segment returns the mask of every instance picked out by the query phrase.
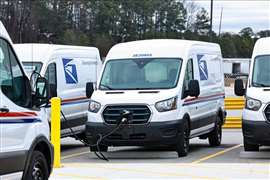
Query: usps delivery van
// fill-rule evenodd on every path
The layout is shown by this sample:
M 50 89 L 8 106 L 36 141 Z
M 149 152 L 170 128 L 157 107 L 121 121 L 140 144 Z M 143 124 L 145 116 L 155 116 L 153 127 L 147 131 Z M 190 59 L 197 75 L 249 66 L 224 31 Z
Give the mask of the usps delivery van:
M 14 46 L 20 60 L 21 60 L 27 74 L 31 81 L 35 81 L 38 73 L 48 80 L 51 92 L 53 97 L 60 97 L 62 101 L 62 110 L 67 122 L 62 117 L 61 130 L 62 137 L 70 136 L 74 133 L 81 138 L 84 139 L 85 124 L 87 120 L 87 114 L 89 101 L 85 95 L 86 82 L 91 82 L 96 83 L 99 72 L 102 64 L 100 58 L 99 52 L 97 48 L 93 47 L 70 46 L 64 45 L 40 44 L 15 44 Z M 50 106 L 46 110 L 49 115 L 50 113 Z M 37 74 L 33 74 L 34 70 Z M 73 132 L 69 129 L 72 128 Z
M 146 40 L 119 44 L 114 46 L 108 53 L 98 85 L 97 90 L 93 91 L 93 86 L 90 82 L 87 87 L 87 96 L 91 98 L 89 106 L 88 119 L 86 127 L 86 132 L 88 141 L 93 144 L 99 139 L 100 144 L 99 148 L 92 146 L 90 151 L 106 151 L 109 146 L 145 146 L 166 145 L 173 146 L 178 153 L 179 157 L 187 155 L 189 148 L 189 139 L 196 137 L 204 139 L 208 138 L 211 146 L 217 146 L 221 144 L 222 128 L 225 120 L 224 99 L 224 82 L 222 66 L 222 57 L 219 45 L 211 43 L 181 40 Z M 101 142 L 100 134 L 103 137 Z M 122 126 L 117 129 L 117 125 Z
M 48 101 L 48 88 L 46 80 L 43 78 L 37 78 L 37 87 L 36 94 L 32 94 L 30 83 L 16 55 L 10 42 L 1 34 L 3 26 L 0 26 L 0 107 L 0 179 L 10 179 L 8 178 L 31 180 L 39 179 L 42 180 L 47 180 L 52 170 L 53 156 L 53 148 L 49 141 L 49 125 L 47 119 L 47 115 L 41 107 L 44 103 Z
M 243 111 L 242 120 L 242 128 L 244 143 L 244 147 L 245 151 L 259 151 L 259 147 L 262 145 L 266 145 L 270 146 L 270 82 L 270 37 L 259 39 L 256 43 L 253 52 L 250 71 L 248 81 L 245 88 L 242 79 L 237 79 L 235 83 L 235 94 L 239 96 L 245 95 L 246 100 L 245 107 Z

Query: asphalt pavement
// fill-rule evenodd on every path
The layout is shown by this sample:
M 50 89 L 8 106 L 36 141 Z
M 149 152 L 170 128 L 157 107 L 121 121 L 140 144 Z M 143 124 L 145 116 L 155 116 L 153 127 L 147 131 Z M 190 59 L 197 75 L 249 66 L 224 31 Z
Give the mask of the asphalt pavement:
M 90 152 L 88 148 L 78 141 L 71 138 L 62 139 L 62 168 L 54 169 L 53 173 L 50 179 L 166 179 L 253 179 L 270 179 L 270 147 L 262 147 L 260 152 L 243 152 L 242 135 L 240 128 L 235 130 L 224 130 L 222 145 L 218 147 L 210 147 L 207 140 L 201 140 L 197 138 L 191 140 L 190 151 L 187 157 L 182 158 L 178 158 L 176 153 L 171 149 L 163 147 L 110 147 L 108 152 L 103 154 L 110 160 L 108 162 L 97 158 L 94 153 Z

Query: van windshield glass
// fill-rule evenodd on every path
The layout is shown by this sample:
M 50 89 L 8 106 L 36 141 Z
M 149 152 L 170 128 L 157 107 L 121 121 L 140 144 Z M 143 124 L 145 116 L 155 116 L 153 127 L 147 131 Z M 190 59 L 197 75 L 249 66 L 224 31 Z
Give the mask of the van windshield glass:
M 38 79 L 38 74 L 33 74 L 33 76 L 32 74 L 35 70 L 35 72 L 40 73 L 41 69 L 43 64 L 40 62 L 22 62 L 24 70 L 25 70 L 26 74 L 30 80 L 30 82 L 32 86 L 32 88 L 34 88 L 34 84 L 35 84 L 37 77 Z M 32 75 L 32 79 L 31 76 L 31 74 Z
M 166 58 L 151 58 L 147 59 L 135 59 L 115 60 L 111 60 L 107 62 L 100 82 L 99 88 L 102 90 L 123 90 L 146 89 L 167 89 L 174 88 L 177 84 L 179 75 L 181 70 L 182 60 L 178 59 Z
M 253 73 L 252 84 L 254 87 L 270 87 L 270 55 L 265 55 L 263 56 L 259 56 L 255 58 L 254 67 Z
M 40 62 L 22 62 L 24 69 L 28 77 L 30 77 L 34 70 L 35 71 L 39 73 L 40 73 L 42 67 L 42 63 Z

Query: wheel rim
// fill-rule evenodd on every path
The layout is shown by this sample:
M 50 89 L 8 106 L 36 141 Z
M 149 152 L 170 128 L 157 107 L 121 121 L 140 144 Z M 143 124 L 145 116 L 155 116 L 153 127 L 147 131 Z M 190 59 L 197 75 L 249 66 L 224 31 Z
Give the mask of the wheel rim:
M 34 180 L 42 180 L 44 179 L 44 175 L 42 170 L 42 166 L 41 162 L 37 161 L 36 161 L 33 167 L 32 176 Z

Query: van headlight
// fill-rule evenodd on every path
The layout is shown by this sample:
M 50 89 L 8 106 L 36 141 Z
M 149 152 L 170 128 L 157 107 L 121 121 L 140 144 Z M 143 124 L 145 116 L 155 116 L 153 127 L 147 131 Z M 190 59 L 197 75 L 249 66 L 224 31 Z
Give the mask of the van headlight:
M 95 101 L 91 100 L 90 99 L 89 106 L 89 111 L 93 113 L 97 113 L 100 109 L 101 108 L 101 104 Z
M 162 112 L 164 112 L 174 110 L 177 108 L 177 97 L 174 97 L 172 98 L 158 102 L 155 105 L 155 106 L 157 110 L 157 111 Z
M 246 99 L 245 108 L 249 110 L 256 111 L 258 111 L 262 105 L 261 101 L 251 98 L 247 97 Z

